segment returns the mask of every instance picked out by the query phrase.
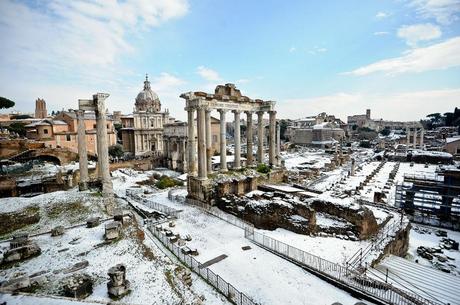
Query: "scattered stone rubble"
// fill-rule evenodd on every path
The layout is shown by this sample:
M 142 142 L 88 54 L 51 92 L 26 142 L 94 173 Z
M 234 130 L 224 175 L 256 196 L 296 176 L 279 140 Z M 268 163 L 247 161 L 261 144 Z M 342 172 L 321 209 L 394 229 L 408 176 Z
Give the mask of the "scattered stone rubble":
M 59 236 L 63 235 L 65 230 L 64 226 L 56 226 L 58 227 L 54 227 L 51 231 L 51 236 L 56 237 L 54 236 Z
M 120 236 L 122 224 L 118 221 L 112 221 L 105 226 L 105 239 L 108 241 L 110 241 L 118 239 Z
M 28 234 L 18 234 L 13 237 L 13 239 L 10 243 L 10 249 L 5 252 L 3 257 L 2 264 L 7 264 L 24 260 L 41 254 L 41 250 L 37 243 L 29 239 Z
M 93 280 L 89 275 L 85 274 L 74 274 L 64 280 L 63 288 L 63 292 L 64 296 L 80 299 L 83 299 L 87 297 L 92 294 L 93 290 Z
M 455 258 L 450 257 L 444 253 L 444 250 L 459 251 L 459 242 L 456 241 L 447 237 L 447 232 L 443 230 L 436 230 L 435 233 L 436 236 L 442 237 L 438 247 L 419 246 L 416 251 L 419 256 L 431 262 L 432 265 L 437 269 L 447 273 L 454 273 L 455 275 L 456 268 L 455 264 L 451 263 Z M 415 227 L 414 230 L 420 234 L 430 234 L 433 232 L 431 230 L 420 227 Z
M 100 217 L 90 217 L 87 221 L 87 227 L 90 228 L 97 227 L 100 223 Z
M 130 292 L 129 287 L 130 289 L 130 282 L 126 278 L 126 266 L 122 264 L 118 264 L 108 270 L 108 274 L 111 280 L 107 284 L 108 292 L 109 296 L 113 298 L 120 298 L 124 296 Z

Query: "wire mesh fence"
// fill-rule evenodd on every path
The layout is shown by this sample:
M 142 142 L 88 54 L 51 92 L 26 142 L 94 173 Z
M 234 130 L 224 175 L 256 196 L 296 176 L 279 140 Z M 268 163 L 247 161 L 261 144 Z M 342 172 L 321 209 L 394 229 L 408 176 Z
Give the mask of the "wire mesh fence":
M 441 303 L 432 301 L 410 292 L 404 291 L 387 283 L 382 282 L 368 277 L 349 268 L 326 260 L 260 233 L 254 231 L 254 229 L 247 228 L 245 231 L 245 237 L 257 244 L 267 249 L 300 265 L 313 272 L 356 291 L 358 291 L 373 298 L 389 304 L 402 305 L 414 304 L 419 305 L 425 304 L 430 305 L 441 305 Z
M 171 208 L 167 206 L 151 200 L 141 197 L 139 193 L 134 190 L 130 189 L 126 189 L 126 195 L 132 199 L 152 209 L 172 217 L 179 218 L 179 214 L 183 211 Z
M 201 264 L 192 256 L 183 252 L 181 247 L 172 242 L 161 230 L 155 226 L 148 226 L 149 229 L 155 237 L 179 259 L 183 263 L 198 275 L 200 276 L 236 305 L 256 305 L 256 303 L 217 274 L 208 268 L 200 268 Z

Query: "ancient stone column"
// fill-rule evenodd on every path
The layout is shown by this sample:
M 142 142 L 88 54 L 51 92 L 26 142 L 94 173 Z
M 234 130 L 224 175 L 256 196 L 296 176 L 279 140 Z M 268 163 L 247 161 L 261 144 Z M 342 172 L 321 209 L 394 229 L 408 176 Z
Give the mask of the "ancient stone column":
M 198 136 L 198 179 L 207 179 L 207 172 L 206 149 L 206 135 L 205 112 L 205 108 L 202 106 L 198 108 L 197 124 Z
M 422 128 L 420 132 L 420 149 L 424 149 L 424 129 Z
M 264 113 L 263 111 L 259 111 L 257 112 L 258 118 L 258 138 L 257 157 L 257 161 L 258 163 L 262 163 L 265 161 L 264 160 L 263 139 L 264 135 L 263 117 Z
M 410 129 L 408 126 L 406 129 L 406 148 L 409 148 L 410 144 Z
M 236 169 L 240 169 L 241 167 L 241 153 L 240 124 L 240 111 L 236 110 L 233 111 L 234 115 L 234 140 L 235 145 L 234 148 L 235 150 L 233 168 Z
M 193 176 L 195 176 L 197 172 L 196 155 L 195 146 L 196 148 L 195 141 L 195 126 L 194 117 L 195 109 L 191 108 L 189 108 L 188 110 L 187 108 L 188 116 L 188 145 L 187 150 L 188 158 L 187 163 L 188 161 L 188 175 Z
M 207 168 L 207 172 L 210 173 L 212 172 L 212 145 L 211 124 L 211 112 L 208 108 L 205 111 L 205 115 L 206 135 L 206 154 Z
M 417 130 L 415 126 L 413 136 L 413 145 L 414 149 L 416 149 L 417 139 Z
M 100 168 L 102 184 L 102 192 L 104 197 L 113 197 L 113 190 L 109 167 L 108 145 L 107 132 L 106 113 L 105 100 L 109 95 L 107 94 L 99 93 L 92 96 L 95 102 L 96 130 L 98 147 L 98 159 Z
M 246 157 L 247 161 L 246 162 L 246 166 L 249 167 L 253 165 L 253 135 L 252 112 L 250 111 L 246 111 L 247 119 L 247 125 L 246 132 L 247 140 Z
M 220 117 L 220 164 L 221 172 L 225 172 L 227 171 L 226 150 L 226 113 L 227 111 L 223 109 L 219 109 Z
M 78 145 L 79 163 L 80 178 L 79 187 L 80 191 L 87 190 L 89 186 L 87 185 L 89 180 L 88 167 L 87 149 L 86 142 L 86 130 L 84 122 L 84 110 L 75 110 L 76 115 L 77 119 L 77 141 Z
M 275 154 L 275 150 L 276 142 L 275 144 L 276 138 L 276 111 L 269 111 L 269 165 L 271 166 L 276 165 Z
M 355 175 L 355 166 L 356 168 L 355 160 L 356 159 L 352 158 L 351 163 L 351 170 L 350 175 L 353 176 Z
M 277 129 L 276 130 L 276 145 L 275 156 L 276 154 L 275 160 L 276 165 L 279 166 L 281 165 L 280 148 L 280 122 L 277 122 L 276 125 Z

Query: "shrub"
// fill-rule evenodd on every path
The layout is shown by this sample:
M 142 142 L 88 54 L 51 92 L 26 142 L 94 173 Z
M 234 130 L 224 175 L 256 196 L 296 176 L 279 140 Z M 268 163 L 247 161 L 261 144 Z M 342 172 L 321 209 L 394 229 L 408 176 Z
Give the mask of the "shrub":
M 256 169 L 258 171 L 256 172 L 263 173 L 265 174 L 270 172 L 270 169 L 268 165 L 261 163 L 259 164 L 258 165 Z
M 184 184 L 180 181 L 178 181 L 170 177 L 166 176 L 162 176 L 156 183 L 155 185 L 160 189 L 163 189 L 176 186 L 181 186 Z

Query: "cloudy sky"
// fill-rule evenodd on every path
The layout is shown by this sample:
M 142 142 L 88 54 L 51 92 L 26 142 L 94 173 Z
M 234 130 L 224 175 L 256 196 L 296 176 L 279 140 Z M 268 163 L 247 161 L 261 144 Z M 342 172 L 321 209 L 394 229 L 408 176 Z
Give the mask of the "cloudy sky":
M 165 107 L 176 117 L 185 120 L 184 101 L 179 98 L 180 93 L 190 91 L 212 91 L 216 84 L 232 82 L 248 97 L 276 100 L 279 117 L 297 118 L 325 111 L 345 119 L 346 115 L 364 113 L 366 108 L 371 108 L 373 117 L 398 120 L 415 120 L 433 112 L 447 112 L 460 105 L 460 0 L 312 1 L 248 0 L 78 0 L 22 1 L 0 0 L 0 95 L 16 101 L 16 110 L 32 112 L 36 98 L 41 97 L 47 101 L 49 111 L 77 107 L 77 98 L 88 98 L 95 92 L 107 92 L 111 94 L 107 102 L 110 110 L 132 111 L 135 96 L 141 90 L 146 72 Z

